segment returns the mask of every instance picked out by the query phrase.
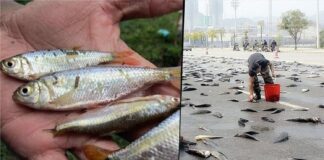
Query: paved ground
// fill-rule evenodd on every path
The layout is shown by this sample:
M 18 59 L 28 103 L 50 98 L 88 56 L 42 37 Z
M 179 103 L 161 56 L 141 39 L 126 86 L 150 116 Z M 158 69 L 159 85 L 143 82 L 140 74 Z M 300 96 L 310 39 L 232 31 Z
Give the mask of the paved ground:
M 215 140 L 208 140 L 206 144 L 198 142 L 197 146 L 191 146 L 194 148 L 214 151 L 212 150 L 222 151 L 230 160 L 286 160 L 290 158 L 303 158 L 311 160 L 322 160 L 324 156 L 324 124 L 299 123 L 286 121 L 285 119 L 301 117 L 305 118 L 314 117 L 319 117 L 324 119 L 324 110 L 318 107 L 319 104 L 324 104 L 324 87 L 320 87 L 320 83 L 324 82 L 324 66 L 307 65 L 296 63 L 276 63 L 277 73 L 286 77 L 277 78 L 277 82 L 281 84 L 281 91 L 287 91 L 281 95 L 281 101 L 298 106 L 309 108 L 309 111 L 293 111 L 292 107 L 276 103 L 272 103 L 263 101 L 259 103 L 252 103 L 246 102 L 247 98 L 245 94 L 236 95 L 232 94 L 237 90 L 230 90 L 229 87 L 242 85 L 247 87 L 246 83 L 237 84 L 234 80 L 239 79 L 246 81 L 249 75 L 243 73 L 247 71 L 246 63 L 246 59 L 251 52 L 240 53 L 227 50 L 220 52 L 213 52 L 213 50 L 209 50 L 209 54 L 205 55 L 205 50 L 196 49 L 191 52 L 184 52 L 184 58 L 183 73 L 184 77 L 183 84 L 188 83 L 199 90 L 183 92 L 182 98 L 190 98 L 190 101 L 182 101 L 186 103 L 200 104 L 207 103 L 212 105 L 212 107 L 204 108 L 213 112 L 220 112 L 225 116 L 220 119 L 215 117 L 210 114 L 198 115 L 189 114 L 197 110 L 188 105 L 182 108 L 181 113 L 181 134 L 185 139 L 193 141 L 195 136 L 203 134 L 221 136 L 226 138 Z M 255 136 L 259 141 L 254 141 L 242 138 L 233 137 L 235 134 L 252 130 L 261 133 Z M 289 136 L 289 141 L 274 144 L 273 141 L 282 131 L 288 132 Z M 238 75 L 233 75 L 230 82 L 220 82 L 217 73 L 223 73 L 227 75 L 232 75 L 233 71 L 237 71 Z M 308 62 L 308 64 L 320 64 L 319 58 L 323 64 L 324 62 L 323 58 L 317 53 L 308 53 L 306 57 L 310 55 L 315 55 L 313 60 Z M 262 110 L 272 107 L 284 108 L 285 111 L 278 114 L 271 114 Z M 180 154 L 180 159 L 189 160 L 198 158 L 181 151 Z M 244 118 L 250 120 L 245 127 L 240 127 L 237 122 L 239 118 Z M 295 82 L 286 78 L 296 73 L 302 82 Z M 277 122 L 271 123 L 260 120 L 262 116 L 267 116 L 272 118 Z M 244 112 L 240 110 L 248 107 L 260 111 L 256 113 Z M 300 56 L 290 56 L 298 60 L 303 60 L 306 53 L 298 53 Z M 219 86 L 201 86 L 201 83 L 219 83 Z M 290 53 L 285 53 L 288 54 L 279 58 L 287 61 Z M 317 74 L 321 77 L 313 78 L 306 78 L 307 76 Z M 285 86 L 291 84 L 297 84 L 297 87 L 289 88 Z M 239 99 L 238 103 L 227 101 L 234 98 Z M 259 131 L 259 127 L 266 127 L 269 131 Z M 301 93 L 304 88 L 311 89 L 306 93 Z M 227 95 L 218 95 L 227 91 L 232 92 Z M 213 79 L 213 82 L 202 82 L 207 79 Z M 191 75 L 198 74 L 202 78 L 196 78 Z M 201 92 L 209 96 L 200 96 Z M 198 128 L 203 126 L 207 131 Z M 233 59 L 234 56 L 243 59 Z M 272 57 L 268 53 L 266 57 Z M 231 58 L 221 58 L 223 57 L 233 57 Z

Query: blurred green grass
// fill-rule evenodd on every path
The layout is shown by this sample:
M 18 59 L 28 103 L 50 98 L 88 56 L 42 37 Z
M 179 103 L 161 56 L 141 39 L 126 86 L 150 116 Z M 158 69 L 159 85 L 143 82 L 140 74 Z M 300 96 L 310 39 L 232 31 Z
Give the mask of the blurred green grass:
M 121 23 L 121 38 L 134 50 L 153 63 L 158 66 L 175 66 L 180 65 L 180 58 L 182 51 L 182 39 L 178 35 L 177 25 L 180 14 L 178 13 L 172 13 L 161 17 L 149 19 L 140 19 L 125 21 Z M 0 142 L 1 146 L 0 151 L 0 160 L 19 160 L 20 158 L 9 149 L 7 145 L 1 140 Z M 124 139 L 117 135 L 113 135 L 113 139 L 120 147 L 124 147 L 129 143 Z M 166 29 L 170 32 L 169 36 L 165 38 L 158 34 L 158 29 Z M 69 160 L 77 160 L 76 156 L 70 151 L 67 151 L 66 154 Z M 29 0 L 15 0 L 23 4 L 27 4 Z

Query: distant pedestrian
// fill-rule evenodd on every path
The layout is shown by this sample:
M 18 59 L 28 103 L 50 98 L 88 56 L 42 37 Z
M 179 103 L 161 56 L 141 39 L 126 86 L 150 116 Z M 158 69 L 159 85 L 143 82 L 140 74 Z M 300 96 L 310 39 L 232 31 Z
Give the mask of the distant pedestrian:
M 271 71 L 272 76 L 275 77 L 273 66 L 270 61 L 265 58 L 261 53 L 254 53 L 248 58 L 249 76 L 250 76 L 249 81 L 249 101 L 258 100 L 262 99 L 261 98 L 261 88 L 260 88 L 258 79 L 257 74 L 260 73 L 261 73 L 262 77 L 263 77 L 264 83 L 273 84 L 273 80 L 269 72 Z M 254 92 L 256 96 L 254 98 Z
M 257 40 L 255 40 L 253 46 L 253 50 L 258 50 L 259 45 Z
M 275 51 L 277 46 L 277 43 L 274 39 L 271 44 L 271 52 Z

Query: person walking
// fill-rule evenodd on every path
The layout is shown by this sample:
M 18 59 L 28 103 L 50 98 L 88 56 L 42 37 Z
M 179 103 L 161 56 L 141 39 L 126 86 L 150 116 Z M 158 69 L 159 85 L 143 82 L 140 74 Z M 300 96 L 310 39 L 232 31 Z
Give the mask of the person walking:
M 271 44 L 271 50 L 272 52 L 275 51 L 277 44 L 277 43 L 274 39 Z
M 249 76 L 249 101 L 251 102 L 254 100 L 260 100 L 261 98 L 261 90 L 258 79 L 257 74 L 260 73 L 261 73 L 262 77 L 263 77 L 264 83 L 269 84 L 273 84 L 273 77 L 275 78 L 274 68 L 273 67 L 272 63 L 268 60 L 260 53 L 254 53 L 248 58 Z M 271 74 L 270 76 L 270 72 L 271 70 Z M 254 95 L 255 92 L 255 97 Z

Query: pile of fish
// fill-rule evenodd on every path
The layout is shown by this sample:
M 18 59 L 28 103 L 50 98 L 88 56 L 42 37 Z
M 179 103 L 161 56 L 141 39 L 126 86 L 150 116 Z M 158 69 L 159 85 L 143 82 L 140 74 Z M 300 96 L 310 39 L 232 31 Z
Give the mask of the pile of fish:
M 320 118 L 321 114 L 310 117 L 306 112 L 313 109 L 301 107 L 297 107 L 293 109 L 282 107 L 283 103 L 275 104 L 280 106 L 274 108 L 271 104 L 261 101 L 257 101 L 253 104 L 249 103 L 246 95 L 246 99 L 239 99 L 243 96 L 248 93 L 248 85 L 242 77 L 248 78 L 248 72 L 247 61 L 240 59 L 199 55 L 199 59 L 195 54 L 184 54 L 182 84 L 183 90 L 182 97 L 182 137 L 180 144 L 182 151 L 180 155 L 180 159 L 197 159 L 197 157 L 207 158 L 212 156 L 212 152 L 216 151 L 220 153 L 224 153 L 229 157 L 235 159 L 242 159 L 237 156 L 236 148 L 227 148 L 235 142 L 239 141 L 238 146 L 252 143 L 257 144 L 271 143 L 275 147 L 280 143 L 295 140 L 294 134 L 287 131 L 281 131 L 273 135 L 267 139 L 264 133 L 271 130 L 278 130 L 275 126 L 285 123 L 293 122 L 306 123 L 317 125 L 321 125 L 324 121 Z M 318 66 L 309 66 L 297 63 L 281 62 L 274 62 L 277 81 L 282 80 L 289 84 L 281 85 L 282 94 L 284 102 L 296 93 L 302 96 L 311 96 L 324 86 L 324 82 L 318 83 L 324 72 L 324 67 Z M 284 112 L 294 112 L 299 115 L 296 117 L 289 113 L 289 117 L 281 118 L 279 117 L 288 115 Z M 315 80 L 315 85 L 304 87 L 310 83 L 305 81 Z M 259 82 L 262 90 L 264 83 L 261 76 L 259 76 Z M 308 116 L 303 116 L 296 111 L 305 111 Z M 320 104 L 313 110 L 324 108 L 324 104 Z M 226 157 L 214 157 L 217 159 L 226 159 Z M 251 160 L 252 155 L 245 157 Z M 243 117 L 234 118 L 238 114 Z M 312 98 L 318 100 L 317 95 Z M 223 128 L 219 128 L 219 126 L 227 126 Z M 285 75 L 277 73 L 285 73 Z M 288 75 L 284 72 L 289 72 Z
M 125 159 L 125 157 L 133 157 L 130 159 L 175 159 L 178 157 L 179 127 L 179 112 L 177 112 L 180 101 L 179 97 L 175 97 L 164 95 L 158 95 L 140 96 L 142 91 L 154 84 L 175 80 L 179 80 L 180 74 L 180 67 L 166 68 L 153 68 L 104 65 L 107 64 L 132 64 L 133 60 L 128 52 L 111 53 L 92 51 L 70 50 L 41 50 L 26 53 L 14 56 L 1 61 L 1 70 L 9 76 L 28 82 L 17 89 L 13 95 L 13 100 L 17 103 L 38 110 L 65 111 L 87 110 L 88 111 L 78 116 L 66 119 L 57 123 L 56 127 L 51 130 L 55 136 L 62 135 L 66 133 L 83 133 L 100 136 L 129 131 L 139 125 L 150 121 L 165 120 L 125 148 L 116 152 L 102 155 L 96 152 L 98 150 L 94 146 L 86 147 L 85 152 L 92 159 L 97 159 L 99 155 L 103 159 Z

